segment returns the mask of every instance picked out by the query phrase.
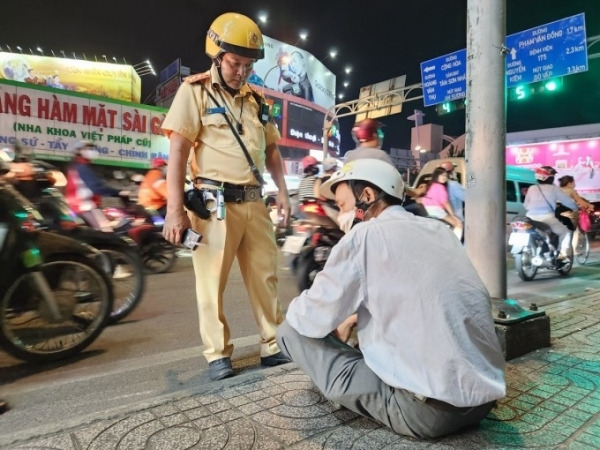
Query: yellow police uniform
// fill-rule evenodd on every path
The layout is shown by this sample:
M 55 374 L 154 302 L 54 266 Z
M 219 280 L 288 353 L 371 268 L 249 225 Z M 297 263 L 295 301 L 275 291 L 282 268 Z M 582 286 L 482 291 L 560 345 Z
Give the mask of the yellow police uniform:
M 271 220 L 259 194 L 239 202 L 226 201 L 226 219 L 218 220 L 214 212 L 209 220 L 202 220 L 192 213 L 188 213 L 194 229 L 203 235 L 202 243 L 193 254 L 201 338 L 205 346 L 204 354 L 208 362 L 231 356 L 234 347 L 230 342 L 230 330 L 223 312 L 223 295 L 234 258 L 237 257 L 256 321 L 260 330 L 261 358 L 280 352 L 275 340 L 276 327 L 283 321 L 277 290 L 277 252 Z M 265 162 L 265 149 L 281 137 L 273 123 L 261 124 L 258 116 L 259 105 L 252 94 L 251 88 L 246 84 L 233 97 L 220 86 L 217 68 L 213 65 L 210 71 L 188 77 L 180 87 L 162 126 L 164 133 L 176 132 L 195 144 L 190 166 L 191 176 L 198 181 L 197 187 L 215 190 L 215 182 L 225 183 L 226 192 L 229 184 L 258 187 L 258 182 L 253 174 L 241 148 L 224 118 L 208 95 L 208 90 L 224 109 L 235 128 L 240 123 L 244 132 L 240 136 L 259 171 L 263 173 Z M 249 192 L 258 192 L 256 188 Z

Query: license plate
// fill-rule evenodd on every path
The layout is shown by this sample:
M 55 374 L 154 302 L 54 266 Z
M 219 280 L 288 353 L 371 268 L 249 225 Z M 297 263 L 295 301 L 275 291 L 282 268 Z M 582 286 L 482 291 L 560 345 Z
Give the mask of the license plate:
M 530 235 L 527 233 L 511 233 L 510 237 L 509 238 L 509 245 L 523 247 L 528 245 L 529 243 Z
M 303 247 L 306 241 L 306 236 L 302 235 L 294 235 L 286 237 L 286 238 L 284 243 L 282 247 L 282 251 L 287 253 L 294 254 L 299 254 Z

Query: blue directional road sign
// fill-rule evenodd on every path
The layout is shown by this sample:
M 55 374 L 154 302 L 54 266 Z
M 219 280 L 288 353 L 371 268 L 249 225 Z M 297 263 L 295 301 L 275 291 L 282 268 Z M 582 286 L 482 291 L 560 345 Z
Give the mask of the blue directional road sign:
M 507 36 L 506 45 L 510 52 L 507 56 L 506 66 L 507 82 L 508 88 L 518 85 L 540 81 L 550 78 L 582 72 L 588 70 L 588 65 L 585 22 L 585 14 L 581 13 L 570 17 Z
M 421 76 L 423 87 L 423 97 L 425 106 L 429 106 L 466 97 L 466 48 L 458 51 L 421 63 Z
M 511 50 L 507 56 L 506 67 L 507 87 L 536 82 L 550 78 L 573 74 L 588 70 L 588 65 L 585 22 L 585 14 L 581 13 L 570 17 L 507 36 L 506 47 Z M 425 62 L 421 63 L 424 105 L 429 106 L 466 97 L 466 48 Z

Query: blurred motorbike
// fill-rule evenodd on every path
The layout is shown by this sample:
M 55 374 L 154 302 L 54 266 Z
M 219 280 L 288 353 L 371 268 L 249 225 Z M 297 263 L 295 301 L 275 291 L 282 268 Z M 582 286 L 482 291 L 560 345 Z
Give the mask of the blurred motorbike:
M 25 198 L 10 185 L 0 183 L 0 265 L 2 272 L 0 283 L 0 346 L 16 358 L 33 362 L 47 362 L 69 357 L 80 352 L 96 339 L 107 324 L 113 304 L 113 295 L 111 283 L 101 265 L 104 260 L 103 254 L 87 245 L 66 237 L 42 231 L 40 223 L 41 217 Z
M 162 234 L 162 228 L 164 224 L 164 219 L 157 211 L 148 209 L 126 198 L 122 198 L 124 207 L 120 208 L 112 207 L 103 209 L 104 214 L 115 224 L 115 232 L 127 235 L 137 243 L 144 267 L 149 273 L 158 274 L 170 271 L 176 263 L 178 258 L 177 254 L 178 248 L 165 240 Z
M 128 236 L 105 232 L 91 228 L 69 208 L 62 194 L 53 188 L 47 188 L 42 193 L 36 204 L 37 209 L 43 217 L 43 222 L 51 231 L 74 238 L 80 242 L 84 242 L 103 252 L 107 257 L 108 263 L 106 269 L 107 273 L 112 280 L 114 295 L 114 302 L 110 317 L 110 322 L 115 323 L 130 314 L 140 303 L 144 292 L 145 284 L 145 275 L 141 257 L 136 243 Z
M 511 232 L 508 243 L 511 247 L 510 251 L 515 259 L 515 266 L 519 277 L 524 281 L 532 281 L 536 275 L 539 268 L 556 271 L 561 275 L 567 275 L 571 270 L 573 265 L 572 250 L 568 258 L 558 259 L 559 247 L 558 236 L 552 232 L 549 226 L 542 222 L 535 221 L 526 216 L 515 216 L 510 224 Z
M 293 225 L 293 234 L 286 237 L 281 250 L 286 253 L 292 255 L 291 268 L 295 276 L 299 291 L 303 291 L 311 286 L 316 276 L 323 268 L 329 256 L 334 245 L 343 237 L 344 233 L 327 213 L 321 200 L 313 199 L 306 199 L 300 203 L 299 208 L 302 218 L 295 221 Z

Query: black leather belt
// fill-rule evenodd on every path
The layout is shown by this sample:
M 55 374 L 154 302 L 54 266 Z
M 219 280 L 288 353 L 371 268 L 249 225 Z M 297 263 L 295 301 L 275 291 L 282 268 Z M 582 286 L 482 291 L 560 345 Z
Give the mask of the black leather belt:
M 208 179 L 200 178 L 198 177 L 193 180 L 194 184 L 201 184 L 214 186 L 223 188 L 224 198 L 225 202 L 234 202 L 239 203 L 256 201 L 262 199 L 261 190 L 262 190 L 260 186 L 253 186 L 239 185 Z M 215 196 L 217 191 L 212 191 Z

